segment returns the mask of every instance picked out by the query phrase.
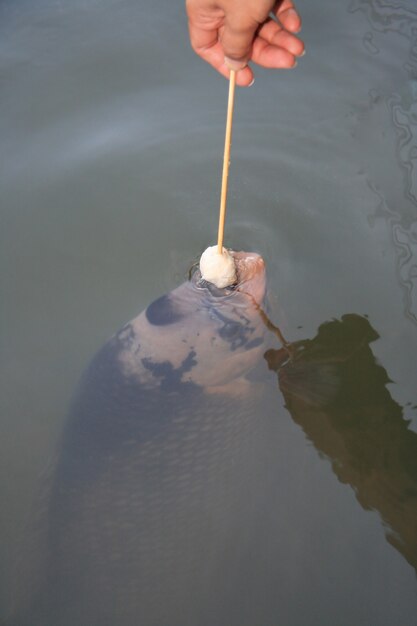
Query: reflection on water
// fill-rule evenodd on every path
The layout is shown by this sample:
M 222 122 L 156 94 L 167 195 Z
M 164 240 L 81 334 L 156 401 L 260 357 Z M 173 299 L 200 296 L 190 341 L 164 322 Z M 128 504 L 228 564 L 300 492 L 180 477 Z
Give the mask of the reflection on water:
M 417 436 L 403 417 L 402 409 L 389 393 L 387 385 L 390 381 L 386 371 L 375 359 L 370 344 L 378 339 L 378 335 L 366 318 L 350 314 L 320 326 L 315 338 L 295 342 L 288 348 L 268 351 L 265 355 L 269 368 L 277 372 L 279 387 L 285 398 L 285 405 L 294 421 L 299 424 L 319 453 L 331 461 L 332 470 L 340 481 L 352 487 L 359 502 L 364 508 L 378 511 L 387 529 L 387 539 L 417 571 Z

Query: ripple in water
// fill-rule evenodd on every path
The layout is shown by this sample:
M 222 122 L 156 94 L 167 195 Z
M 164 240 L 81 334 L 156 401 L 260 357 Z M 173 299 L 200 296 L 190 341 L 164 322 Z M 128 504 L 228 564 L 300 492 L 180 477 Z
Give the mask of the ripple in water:
M 412 9 L 404 3 L 386 3 L 379 0 L 353 0 L 349 9 L 352 13 L 360 11 L 365 13 L 373 31 L 365 34 L 363 41 L 365 49 L 371 54 L 379 54 L 380 48 L 378 34 L 399 36 L 408 42 L 408 56 L 402 67 L 409 77 L 400 93 L 393 92 L 381 94 L 388 109 L 396 135 L 396 152 L 397 162 L 402 172 L 404 193 L 406 201 L 403 206 L 393 206 L 370 181 L 370 186 L 378 195 L 381 202 L 378 213 L 386 218 L 391 230 L 391 238 L 396 251 L 397 273 L 398 279 L 404 291 L 404 304 L 406 316 L 417 324 L 417 148 L 417 11 Z

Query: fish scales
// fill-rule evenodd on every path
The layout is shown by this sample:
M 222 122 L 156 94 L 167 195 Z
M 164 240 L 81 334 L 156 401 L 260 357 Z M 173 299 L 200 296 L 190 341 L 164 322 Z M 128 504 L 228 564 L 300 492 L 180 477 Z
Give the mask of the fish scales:
M 265 271 L 261 257 L 235 252 L 239 285 L 230 291 L 212 292 L 196 273 L 191 280 L 160 299 L 120 331 L 100 350 L 83 376 L 66 422 L 51 486 L 46 523 L 46 539 L 42 583 L 19 624 L 29 626 L 113 625 L 180 626 L 203 624 L 214 597 L 223 597 L 228 564 L 225 554 L 239 535 L 240 522 L 248 512 L 248 488 L 256 472 L 253 450 L 258 445 L 261 426 L 256 413 L 257 393 L 244 377 L 262 356 L 265 330 L 257 310 L 265 294 Z

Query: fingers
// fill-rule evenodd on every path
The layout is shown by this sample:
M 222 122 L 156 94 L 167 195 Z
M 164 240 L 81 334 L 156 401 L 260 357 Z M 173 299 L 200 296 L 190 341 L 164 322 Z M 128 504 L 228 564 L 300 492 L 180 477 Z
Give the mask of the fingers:
M 294 56 L 301 56 L 304 52 L 304 44 L 296 35 L 283 29 L 279 24 L 272 20 L 269 20 L 259 29 L 257 38 L 264 40 L 268 44 L 277 48 L 281 48 L 287 51 Z
M 304 44 L 294 33 L 298 32 L 301 26 L 301 21 L 294 9 L 291 0 L 285 0 L 278 7 L 274 13 L 279 19 L 279 23 L 273 19 L 267 20 L 259 29 L 253 44 L 251 60 L 257 64 L 267 68 L 282 69 L 294 68 L 297 63 L 296 57 L 304 55 Z
M 272 45 L 260 38 L 259 38 L 254 42 L 252 59 L 257 64 L 263 67 L 273 69 L 290 69 L 296 66 L 296 60 L 295 56 L 283 48 Z
M 256 21 L 248 16 L 232 14 L 226 16 L 225 22 L 220 41 L 223 49 L 226 61 L 232 69 L 239 70 L 245 67 L 251 57 L 252 49 L 252 43 L 257 29 L 259 25 Z
M 230 75 L 230 69 L 232 69 L 226 60 L 224 56 L 223 48 L 218 41 L 217 44 L 209 48 L 203 49 L 197 52 L 200 56 L 217 70 L 221 74 L 228 79 Z M 253 73 L 250 67 L 246 65 L 236 73 L 236 84 L 243 87 L 248 86 L 253 82 Z
M 218 39 L 218 33 L 217 29 L 207 29 L 199 27 L 190 22 L 189 26 L 190 38 L 191 44 L 194 50 L 200 57 L 211 65 L 227 79 L 230 75 L 230 69 L 235 69 L 225 58 L 223 46 Z M 245 63 L 242 70 L 240 65 L 237 69 L 241 70 L 236 74 L 236 83 L 240 86 L 249 86 L 253 81 L 253 72 Z
M 301 27 L 301 20 L 294 7 L 292 0 L 283 0 L 276 3 L 271 14 L 269 11 L 274 2 L 270 0 L 255 0 L 253 12 L 243 11 L 240 2 L 229 2 L 227 12 L 220 1 L 214 6 L 210 0 L 187 0 L 187 9 L 191 44 L 196 53 L 228 79 L 231 69 L 237 70 L 236 81 L 239 86 L 249 86 L 253 81 L 253 73 L 247 62 L 252 61 L 266 68 L 293 68 L 296 64 L 296 58 L 304 53 L 304 44 L 296 35 Z
M 293 33 L 298 33 L 301 29 L 301 19 L 299 15 L 295 9 L 292 0 L 283 0 L 276 8 L 273 12 L 279 21 L 286 30 Z

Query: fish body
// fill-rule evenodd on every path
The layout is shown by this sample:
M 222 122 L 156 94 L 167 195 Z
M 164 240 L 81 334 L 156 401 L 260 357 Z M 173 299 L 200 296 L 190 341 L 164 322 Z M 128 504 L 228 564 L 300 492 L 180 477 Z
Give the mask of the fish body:
M 228 592 L 229 561 L 225 556 L 231 541 L 233 545 L 247 506 L 247 483 L 251 470 L 251 451 L 257 439 L 256 392 L 245 376 L 264 354 L 265 329 L 258 311 L 266 289 L 264 261 L 256 254 L 234 253 L 239 281 L 234 288 L 218 290 L 201 280 L 198 269 L 190 280 L 157 301 L 113 336 L 93 359 L 82 378 L 66 422 L 50 490 L 44 535 L 44 565 L 38 588 L 19 624 L 23 626 L 106 626 L 183 626 L 210 623 L 207 617 L 217 603 L 219 610 Z M 212 623 L 221 624 L 220 616 Z

